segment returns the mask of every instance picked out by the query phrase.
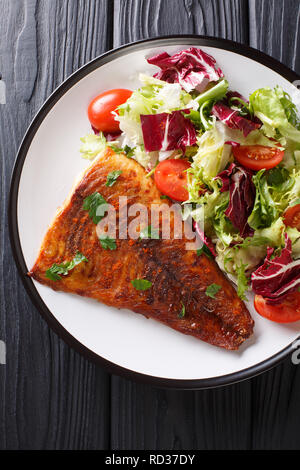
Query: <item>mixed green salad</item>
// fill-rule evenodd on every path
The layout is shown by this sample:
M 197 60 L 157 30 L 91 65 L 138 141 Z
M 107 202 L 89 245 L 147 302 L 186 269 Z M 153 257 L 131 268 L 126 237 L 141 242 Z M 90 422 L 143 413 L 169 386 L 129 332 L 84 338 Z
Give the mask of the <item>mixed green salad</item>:
M 255 306 L 260 313 L 275 321 L 292 321 L 300 319 L 300 125 L 298 111 L 290 96 L 280 87 L 257 89 L 248 98 L 231 89 L 229 83 L 213 58 L 199 48 L 190 48 L 171 56 L 164 52 L 148 59 L 148 63 L 159 67 L 154 76 L 140 74 L 141 87 L 136 90 L 111 90 L 99 96 L 90 104 L 88 113 L 94 132 L 82 138 L 81 154 L 84 158 L 93 159 L 107 146 L 134 159 L 145 168 L 163 194 L 183 204 L 193 203 L 192 215 L 195 228 L 205 245 L 203 252 L 214 258 L 220 267 L 236 284 L 239 297 L 246 301 L 248 288 L 256 294 Z M 204 205 L 204 233 L 199 229 L 197 204 Z

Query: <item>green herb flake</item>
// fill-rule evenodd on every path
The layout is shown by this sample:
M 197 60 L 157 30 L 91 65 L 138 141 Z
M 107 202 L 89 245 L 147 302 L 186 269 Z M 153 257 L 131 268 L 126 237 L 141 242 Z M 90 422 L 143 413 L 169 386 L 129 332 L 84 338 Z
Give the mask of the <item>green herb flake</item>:
M 112 187 L 115 183 L 118 178 L 122 173 L 122 170 L 116 170 L 111 172 L 110 172 L 107 177 L 107 180 L 105 186 L 110 187 Z
M 114 239 L 107 237 L 100 237 L 99 240 L 101 245 L 103 249 L 108 250 L 116 250 L 117 246 L 116 247 L 116 242 Z
M 202 254 L 206 255 L 207 258 L 212 259 L 213 259 L 213 257 L 209 249 L 206 245 L 203 245 L 202 248 L 198 249 L 197 252 L 197 256 L 201 256 Z
M 214 299 L 216 295 L 221 288 L 221 286 L 217 284 L 213 283 L 207 287 L 205 293 L 208 297 L 210 297 Z
M 108 143 L 108 146 L 117 154 L 119 154 L 123 152 L 124 151 L 122 147 L 119 147 L 116 145 Z
M 58 265 L 58 264 L 54 263 L 46 272 L 45 274 L 47 278 L 53 281 L 57 281 L 62 279 L 61 276 L 62 275 L 66 276 L 73 268 L 79 264 L 84 261 L 87 262 L 88 260 L 85 256 L 78 251 L 77 251 L 74 257 L 71 261 L 62 263 Z
M 96 192 L 84 198 L 83 207 L 83 209 L 88 211 L 89 212 L 89 216 L 93 221 L 96 225 L 97 224 L 101 221 L 104 216 L 104 215 L 98 216 L 100 215 L 97 215 L 98 208 L 102 205 L 107 203 L 106 201 L 100 193 Z
M 152 282 L 149 281 L 145 279 L 135 279 L 131 281 L 131 283 L 136 290 L 144 291 L 149 289 L 152 285 Z
M 179 318 L 184 318 L 186 312 L 185 305 L 184 306 L 183 302 L 181 302 L 182 306 L 180 313 L 178 315 Z
M 123 149 L 125 153 L 128 158 L 132 158 L 134 155 L 135 146 L 134 148 L 132 148 L 127 145 L 125 145 L 124 149 Z
M 139 240 L 148 239 L 156 239 L 156 240 L 160 238 L 159 235 L 159 231 L 151 226 L 150 224 L 149 226 L 144 229 L 140 232 L 140 235 Z

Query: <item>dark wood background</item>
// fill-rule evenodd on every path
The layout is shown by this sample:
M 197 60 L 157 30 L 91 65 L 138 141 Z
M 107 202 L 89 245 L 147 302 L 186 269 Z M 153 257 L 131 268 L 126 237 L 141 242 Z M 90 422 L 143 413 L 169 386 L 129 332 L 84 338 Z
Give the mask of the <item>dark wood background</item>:
M 0 265 L 0 339 L 7 342 L 7 365 L 0 365 L 0 449 L 223 449 L 300 449 L 300 366 L 293 366 L 289 359 L 274 369 L 256 378 L 226 388 L 203 391 L 164 391 L 112 376 L 74 352 L 50 330 L 30 301 L 22 285 L 12 258 L 7 227 L 7 198 L 11 173 L 17 149 L 31 120 L 44 101 L 59 84 L 82 65 L 107 50 L 138 39 L 178 33 L 194 33 L 232 39 L 257 48 L 273 56 L 300 73 L 300 0 L 0 0 L 0 70 L 7 87 L 7 105 L 0 105 L 0 188 L 1 194 Z

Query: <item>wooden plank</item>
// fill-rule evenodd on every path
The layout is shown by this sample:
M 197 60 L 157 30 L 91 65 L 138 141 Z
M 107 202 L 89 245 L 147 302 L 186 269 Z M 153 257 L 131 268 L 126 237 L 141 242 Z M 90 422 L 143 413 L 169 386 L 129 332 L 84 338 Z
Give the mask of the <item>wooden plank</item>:
M 300 368 L 293 365 L 289 357 L 282 365 L 252 380 L 221 389 L 196 392 L 164 391 L 114 378 L 112 382 L 112 448 L 161 449 L 186 449 L 190 448 L 207 449 L 299 449 L 300 437 L 297 431 L 300 413 L 299 393 L 300 381 Z M 250 22 L 249 35 L 246 27 L 248 14 L 244 9 L 248 2 L 230 4 L 222 2 L 176 2 L 172 2 L 172 11 L 179 12 L 171 16 L 165 13 L 171 8 L 171 2 L 116 2 L 115 14 L 114 45 L 146 37 L 156 36 L 160 34 L 189 33 L 207 34 L 234 39 L 252 45 L 274 56 L 299 72 L 299 0 L 269 1 L 249 0 L 249 12 Z
M 299 28 L 300 20 L 300 4 L 299 0 L 281 0 L 279 3 L 278 0 L 249 0 L 249 17 L 250 29 L 249 33 L 250 45 L 267 53 L 287 65 L 298 73 L 300 73 L 300 32 Z
M 109 428 L 111 424 L 111 444 L 113 449 L 187 449 L 192 447 L 202 449 L 286 448 L 299 449 L 300 383 L 299 367 L 293 366 L 289 360 L 272 371 L 252 380 L 223 389 L 197 392 L 163 391 L 114 377 L 112 381 L 112 416 L 109 424 L 109 377 L 105 372 L 89 363 L 71 350 L 51 332 L 33 307 L 22 286 L 13 263 L 9 246 L 6 223 L 7 194 L 13 161 L 18 146 L 31 119 L 39 107 L 55 87 L 81 65 L 108 48 L 141 38 L 153 37 L 161 34 L 192 33 L 212 35 L 229 38 L 252 45 L 278 58 L 299 72 L 299 0 L 248 0 L 114 0 L 29 0 L 22 2 L 0 0 L 0 71 L 7 86 L 7 105 L 0 105 L 0 165 L 2 206 L 0 228 L 0 310 L 0 338 L 7 342 L 7 366 L 0 365 L 0 448 L 81 448 L 88 449 L 109 447 L 110 441 Z M 114 35 L 112 28 L 112 13 L 114 13 Z M 251 26 L 248 32 L 248 14 Z
M 266 448 L 279 449 L 300 449 L 300 436 L 296 430 L 300 415 L 300 404 L 298 399 L 300 391 L 300 371 L 299 366 L 293 366 L 290 359 L 287 359 L 284 364 L 276 368 L 272 371 L 254 380 L 253 384 L 253 433 L 252 440 L 254 448 L 262 449 Z M 249 0 L 249 39 L 250 45 L 276 58 L 300 74 L 300 5 L 299 0 L 258 0 Z
M 161 390 L 113 377 L 112 382 L 112 449 L 188 449 L 192 448 L 205 449 L 232 448 L 243 449 L 250 446 L 251 438 L 251 383 L 247 382 L 227 388 L 202 392 Z M 143 38 L 154 37 L 161 35 L 190 33 L 222 37 L 248 43 L 248 2 L 225 0 L 218 1 L 204 0 L 197 1 L 181 0 L 115 0 L 114 17 L 114 46 L 116 46 Z
M 70 74 L 88 61 L 111 47 L 112 25 L 110 0 L 28 0 L 24 2 L 0 0 L 0 70 L 7 87 L 6 105 L 0 105 L 0 165 L 1 183 L 0 188 L 2 205 L 0 227 L 0 309 L 0 339 L 5 341 L 7 346 L 7 365 L 0 365 L 0 449 L 38 449 L 43 448 L 80 449 L 106 448 L 109 444 L 109 376 L 101 369 L 91 364 L 69 348 L 51 332 L 32 304 L 22 286 L 13 261 L 8 238 L 7 221 L 7 198 L 11 172 L 17 149 L 32 118 L 49 94 Z
M 255 449 L 292 449 L 297 450 L 300 446 L 300 436 L 297 430 L 299 421 L 300 413 L 299 392 L 300 394 L 300 372 L 299 365 L 293 365 L 289 357 L 284 363 L 265 374 L 253 380 L 252 395 L 252 447 Z
M 160 450 L 167 449 L 176 450 L 197 449 L 201 450 L 214 449 L 244 449 L 249 448 L 251 440 L 251 383 L 247 382 L 219 389 L 194 392 L 190 391 L 183 391 L 161 390 L 127 381 L 113 376 L 112 387 L 112 449 L 153 449 Z
M 248 42 L 247 2 L 243 0 L 114 0 L 114 47 L 141 39 L 162 35 L 183 34 L 194 34 L 207 35 L 226 38 L 246 43 Z
M 284 363 L 274 369 L 255 378 L 232 386 L 198 392 L 161 390 L 138 384 L 114 377 L 112 383 L 112 449 L 160 449 L 182 450 L 191 449 L 209 450 L 280 449 L 300 449 L 300 439 L 298 428 L 300 409 L 299 397 L 300 383 L 300 374 L 299 367 L 292 364 L 289 357 Z

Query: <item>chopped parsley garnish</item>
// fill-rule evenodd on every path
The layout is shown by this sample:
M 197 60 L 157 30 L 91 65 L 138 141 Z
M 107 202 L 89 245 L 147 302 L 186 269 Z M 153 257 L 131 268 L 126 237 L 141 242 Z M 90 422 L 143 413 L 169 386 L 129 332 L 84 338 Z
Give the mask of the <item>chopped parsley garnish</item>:
M 66 276 L 69 272 L 71 270 L 76 266 L 82 262 L 84 261 L 87 262 L 88 260 L 85 256 L 78 251 L 77 251 L 75 256 L 74 257 L 71 261 L 62 263 L 58 265 L 58 264 L 54 263 L 46 272 L 45 274 L 47 278 L 53 281 L 61 280 L 61 275 L 62 275 Z
M 126 144 L 124 148 L 113 144 L 114 143 L 108 143 L 108 145 L 114 152 L 118 154 L 123 153 L 129 158 L 131 158 L 135 155 L 134 154 L 135 147 L 132 148 L 127 145 Z
M 162 195 L 161 194 L 160 199 L 166 199 L 170 200 L 172 199 L 168 196 L 166 195 Z
M 135 147 L 133 148 L 132 148 L 127 145 L 125 145 L 124 149 L 123 149 L 125 153 L 128 158 L 132 158 L 134 154 Z
M 98 209 L 101 205 L 106 204 L 106 201 L 100 193 L 96 192 L 84 198 L 83 207 L 83 209 L 88 211 L 89 212 L 89 216 L 93 221 L 96 225 L 97 224 L 101 221 L 105 214 L 101 215 L 97 214 Z
M 100 243 L 103 249 L 108 250 L 116 250 L 116 242 L 114 239 L 107 237 L 102 237 L 100 238 L 99 239 Z
M 205 293 L 208 297 L 215 298 L 215 296 L 221 288 L 221 286 L 214 283 L 213 283 L 207 287 Z
M 117 170 L 110 172 L 107 177 L 106 186 L 108 187 L 112 187 L 115 183 L 118 178 L 122 173 L 122 170 Z
M 182 308 L 179 314 L 178 315 L 179 318 L 184 318 L 186 312 L 185 305 L 184 306 L 183 302 L 181 302 L 182 306 Z
M 159 239 L 159 231 L 156 229 L 155 229 L 150 225 L 144 229 L 140 232 L 140 236 L 139 238 L 140 240 L 147 239 Z
M 202 248 L 198 249 L 197 252 L 197 256 L 200 256 L 201 254 L 205 254 L 207 258 L 212 259 L 213 259 L 213 257 L 209 249 L 206 245 L 203 245 Z
M 131 281 L 131 282 L 134 288 L 138 290 L 144 291 L 148 289 L 152 286 L 152 282 L 149 281 L 145 279 L 135 279 Z
M 108 145 L 114 152 L 118 154 L 123 152 L 123 148 L 117 146 L 113 144 L 108 143 Z

